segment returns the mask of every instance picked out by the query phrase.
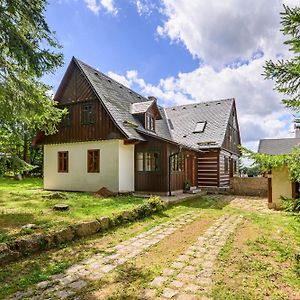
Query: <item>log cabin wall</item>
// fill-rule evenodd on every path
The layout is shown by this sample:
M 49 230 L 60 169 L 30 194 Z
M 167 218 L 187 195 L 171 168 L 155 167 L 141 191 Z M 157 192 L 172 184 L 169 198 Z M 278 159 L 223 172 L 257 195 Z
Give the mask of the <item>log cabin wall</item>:
M 68 109 L 71 118 L 70 123 L 67 127 L 62 124 L 59 125 L 57 134 L 46 136 L 42 139 L 42 144 L 50 144 L 78 142 L 98 140 L 117 139 L 123 139 L 124 135 L 120 131 L 113 122 L 111 118 L 98 99 L 84 76 L 74 63 L 70 65 L 70 66 L 63 81 L 58 94 L 55 99 L 59 103 L 59 107 Z M 82 105 L 85 103 L 90 103 L 93 108 L 95 116 L 95 122 L 91 124 L 82 124 L 81 120 L 82 116 Z
M 210 150 L 201 153 L 198 159 L 198 186 L 201 187 L 211 187 L 209 186 L 215 187 L 219 186 L 219 157 L 220 159 L 219 150 L 217 149 L 215 150 Z

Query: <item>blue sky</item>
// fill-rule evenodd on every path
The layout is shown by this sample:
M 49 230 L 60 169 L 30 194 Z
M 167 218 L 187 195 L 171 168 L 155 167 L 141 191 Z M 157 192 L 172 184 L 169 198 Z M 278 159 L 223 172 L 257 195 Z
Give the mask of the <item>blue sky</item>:
M 138 0 L 50 0 L 46 14 L 46 20 L 62 45 L 66 64 L 50 76 L 45 76 L 44 80 L 56 90 L 72 55 L 80 59 L 146 96 L 153 95 L 157 97 L 160 104 L 164 106 L 234 97 L 237 103 L 240 128 L 244 145 L 256 151 L 259 138 L 272 138 L 292 136 L 292 115 L 280 102 L 281 96 L 276 93 L 272 82 L 264 80 L 261 76 L 266 59 L 276 59 L 279 55 L 283 58 L 288 58 L 290 54 L 287 48 L 283 46 L 284 39 L 280 31 L 280 13 L 283 4 L 294 6 L 299 1 L 293 0 L 209 0 L 164 0 L 158 1 Z

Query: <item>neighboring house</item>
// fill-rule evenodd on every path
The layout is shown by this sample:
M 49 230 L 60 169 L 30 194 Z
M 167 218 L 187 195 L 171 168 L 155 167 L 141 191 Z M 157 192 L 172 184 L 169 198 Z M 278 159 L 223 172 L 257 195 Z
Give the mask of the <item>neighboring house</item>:
M 270 174 L 268 174 L 268 202 L 269 208 L 279 209 L 281 201 L 281 196 L 292 198 L 299 198 L 299 183 L 292 182 L 289 178 L 288 167 L 284 165 L 283 167 L 277 168 L 272 169 Z M 290 154 L 293 148 L 300 143 L 300 129 L 295 126 L 296 138 L 268 139 L 261 139 L 259 142 L 258 152 L 261 153 L 274 155 L 283 154 Z
M 39 133 L 35 140 L 35 144 L 44 146 L 44 189 L 56 190 L 95 191 L 104 186 L 115 192 L 129 192 L 133 191 L 152 192 L 166 194 L 171 191 L 182 191 L 185 182 L 189 182 L 191 186 L 208 186 L 221 187 L 229 185 L 229 178 L 238 172 L 238 165 L 240 137 L 235 103 L 234 99 L 207 102 L 164 108 L 159 106 L 155 97 L 144 97 L 77 59 L 73 57 L 54 98 L 60 107 L 68 110 L 68 115 L 64 117 L 57 133 L 49 136 Z

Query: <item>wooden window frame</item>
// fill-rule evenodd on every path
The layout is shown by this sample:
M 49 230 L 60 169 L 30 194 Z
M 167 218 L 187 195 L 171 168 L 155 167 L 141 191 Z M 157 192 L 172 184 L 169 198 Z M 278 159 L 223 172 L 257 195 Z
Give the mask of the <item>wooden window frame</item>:
M 225 156 L 224 157 L 224 174 L 228 175 L 229 173 L 229 157 Z M 227 169 L 226 167 L 227 165 Z
M 148 113 L 145 113 L 145 129 L 155 132 L 155 118 L 152 114 Z
M 136 154 L 135 162 L 136 164 L 136 171 L 140 173 L 159 173 L 161 169 L 161 155 L 160 151 L 154 150 L 151 150 L 147 151 L 138 151 Z M 155 166 L 157 166 L 157 169 L 153 169 L 147 170 L 147 154 L 153 155 L 153 157 L 150 157 L 150 167 L 154 163 Z M 139 157 L 139 154 L 142 154 L 142 161 L 143 170 L 138 170 L 138 160 L 141 160 Z M 155 157 L 155 154 L 157 154 L 157 157 Z M 153 159 L 154 161 L 154 162 L 152 161 Z
M 185 155 L 182 153 L 178 153 L 173 156 L 172 155 L 171 162 L 171 170 L 172 172 L 176 172 L 180 173 L 185 172 L 186 167 L 185 164 Z
M 87 150 L 87 173 L 100 173 L 100 149 L 89 149 L 91 150 Z M 90 161 L 91 160 L 93 161 Z
M 69 171 L 69 152 L 67 151 L 58 151 L 58 173 L 68 173 Z
M 96 107 L 95 102 L 91 101 L 87 101 L 89 102 L 83 102 L 81 105 L 81 123 L 82 125 L 86 125 L 95 124 L 96 122 Z M 89 107 L 89 109 L 85 109 L 88 107 Z

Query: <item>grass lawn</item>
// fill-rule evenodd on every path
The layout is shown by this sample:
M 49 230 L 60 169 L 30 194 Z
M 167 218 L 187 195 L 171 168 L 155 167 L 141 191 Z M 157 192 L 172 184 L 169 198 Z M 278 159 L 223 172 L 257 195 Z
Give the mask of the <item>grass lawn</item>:
M 72 192 L 64 192 L 65 199 L 51 199 L 42 197 L 51 193 L 42 189 L 42 180 L 29 178 L 22 181 L 17 181 L 12 179 L 0 178 L 0 243 L 21 235 L 32 233 L 34 230 L 21 230 L 21 226 L 29 223 L 33 223 L 39 226 L 34 232 L 51 229 L 82 220 L 88 220 L 103 216 L 109 216 L 119 211 L 132 208 L 138 204 L 142 204 L 145 200 L 141 198 L 130 196 L 121 196 L 109 198 L 95 198 L 88 193 Z M 59 212 L 52 209 L 54 205 L 60 203 L 64 203 L 70 206 L 69 211 Z

